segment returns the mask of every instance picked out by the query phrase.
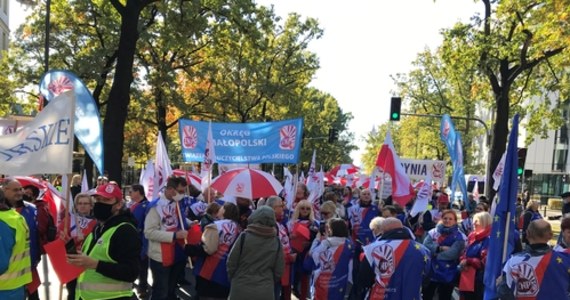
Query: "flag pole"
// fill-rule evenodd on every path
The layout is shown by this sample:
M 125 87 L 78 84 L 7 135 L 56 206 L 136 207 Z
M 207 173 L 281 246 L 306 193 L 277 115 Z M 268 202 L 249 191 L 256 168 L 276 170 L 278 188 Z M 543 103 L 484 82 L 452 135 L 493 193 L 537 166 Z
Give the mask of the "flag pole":
M 510 226 L 511 212 L 509 211 L 507 211 L 506 221 L 505 234 L 505 235 L 503 243 L 502 263 L 504 264 L 507 259 L 507 248 L 508 240 L 510 232 Z
M 70 180 L 72 172 L 64 175 L 66 178 L 66 185 L 67 186 L 63 187 L 64 191 L 64 196 L 66 200 L 67 208 L 68 212 L 65 213 L 64 218 L 64 236 L 67 236 L 69 229 L 69 225 L 68 219 L 70 218 L 71 198 L 70 200 L 71 189 Z M 72 103 L 72 109 L 71 107 L 72 115 L 70 118 L 70 123 L 69 130 L 72 134 L 72 137 L 70 138 L 71 150 L 74 149 L 74 137 L 73 132 L 74 134 L 75 112 L 75 108 L 76 98 Z M 59 290 L 59 294 L 60 300 L 63 294 L 63 287 L 64 283 L 60 283 Z M 69 166 L 72 166 L 73 158 L 73 150 L 72 150 L 72 154 L 69 158 Z M 46 278 L 45 282 L 49 283 L 49 279 Z
M 185 229 L 182 214 L 180 209 L 179 202 L 177 201 L 175 201 L 177 210 L 177 214 L 179 218 L 180 226 L 184 231 Z M 188 264 L 191 269 L 195 268 L 193 266 L 193 264 L 191 258 L 192 257 L 188 257 Z M 188 243 L 187 238 L 186 236 L 184 239 L 185 244 L 187 244 Z M 175 242 L 176 244 L 176 241 Z
M 383 168 L 382 171 L 380 175 L 381 176 L 380 181 L 379 198 L 378 204 L 378 208 L 380 208 L 383 203 L 383 193 L 385 181 L 385 172 Z

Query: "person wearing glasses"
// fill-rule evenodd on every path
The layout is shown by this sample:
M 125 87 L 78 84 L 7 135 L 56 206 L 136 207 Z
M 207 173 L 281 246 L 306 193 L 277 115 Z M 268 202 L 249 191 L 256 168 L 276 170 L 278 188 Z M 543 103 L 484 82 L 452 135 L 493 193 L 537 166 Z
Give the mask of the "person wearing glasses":
M 298 202 L 288 226 L 293 247 L 297 254 L 296 260 L 294 266 L 294 290 L 299 299 L 307 299 L 309 295 L 309 282 L 311 275 L 311 271 L 307 272 L 303 267 L 303 263 L 313 241 L 316 237 L 319 229 L 319 223 L 315 220 L 314 213 L 311 203 L 305 199 Z M 308 233 L 309 237 L 303 235 Z M 295 243 L 295 241 L 302 241 L 299 243 Z
M 73 212 L 58 225 L 58 230 L 60 238 L 74 248 L 75 252 L 79 253 L 81 251 L 83 243 L 86 237 L 91 233 L 97 222 L 92 216 L 93 202 L 90 195 L 86 193 L 80 193 L 75 196 Z M 68 295 L 67 300 L 75 300 L 75 294 L 77 279 L 75 279 L 65 284 Z M 72 251 L 71 247 L 68 251 Z

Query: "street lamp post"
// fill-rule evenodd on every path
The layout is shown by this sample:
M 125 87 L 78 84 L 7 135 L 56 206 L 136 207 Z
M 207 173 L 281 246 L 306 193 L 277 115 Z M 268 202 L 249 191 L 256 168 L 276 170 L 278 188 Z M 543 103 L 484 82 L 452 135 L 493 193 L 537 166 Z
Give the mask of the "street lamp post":
M 44 54 L 44 73 L 47 73 L 49 70 L 49 51 L 50 29 L 50 18 L 51 4 L 51 0 L 46 0 L 46 4 L 45 25 L 45 33 Z

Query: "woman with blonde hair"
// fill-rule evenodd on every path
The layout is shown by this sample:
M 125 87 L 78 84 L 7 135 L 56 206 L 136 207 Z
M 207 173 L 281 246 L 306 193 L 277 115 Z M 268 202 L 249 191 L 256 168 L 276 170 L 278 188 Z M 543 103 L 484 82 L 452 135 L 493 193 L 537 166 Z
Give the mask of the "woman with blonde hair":
M 473 229 L 468 238 L 468 242 L 465 251 L 461 257 L 459 267 L 461 272 L 467 272 L 471 269 L 475 269 L 475 277 L 471 279 L 474 280 L 474 291 L 461 291 L 461 298 L 466 300 L 475 299 L 482 299 L 484 291 L 483 278 L 491 230 L 492 218 L 488 212 L 483 211 L 477 213 L 472 217 L 473 221 Z M 467 280 L 463 275 L 460 280 Z
M 298 253 L 296 259 L 294 266 L 294 290 L 298 291 L 299 299 L 307 299 L 309 295 L 309 283 L 311 272 L 306 272 L 303 268 L 303 263 L 313 241 L 316 237 L 319 230 L 319 223 L 315 220 L 314 213 L 311 203 L 306 200 L 300 200 L 296 206 L 291 219 L 288 225 L 291 243 L 293 250 Z M 297 289 L 297 285 L 301 286 Z
M 528 241 L 526 237 L 526 232 L 528 227 L 531 222 L 535 220 L 541 219 L 543 218 L 539 212 L 538 210 L 539 208 L 539 202 L 535 200 L 530 200 L 527 204 L 525 212 L 522 214 L 521 218 L 523 219 L 522 224 L 522 242 L 528 245 Z

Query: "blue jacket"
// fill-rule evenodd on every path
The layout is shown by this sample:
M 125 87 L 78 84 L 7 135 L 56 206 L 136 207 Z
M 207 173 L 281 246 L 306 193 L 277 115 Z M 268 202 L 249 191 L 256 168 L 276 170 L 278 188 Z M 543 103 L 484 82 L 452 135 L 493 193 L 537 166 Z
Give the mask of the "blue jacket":
M 9 264 L 10 258 L 12 254 L 12 250 L 15 244 L 15 231 L 2 221 L 0 221 L 0 240 L 0 275 L 7 271 Z M 9 300 L 14 299 L 24 299 L 25 295 L 24 286 L 16 289 L 10 290 L 6 290 L 0 291 L 0 299 L 5 299 Z
M 30 249 L 30 253 L 32 265 L 32 268 L 35 268 L 38 264 L 40 260 L 41 256 L 39 241 L 39 235 L 37 225 L 37 210 L 35 205 L 27 202 L 22 200 L 24 206 L 16 209 L 25 219 L 29 229 Z

